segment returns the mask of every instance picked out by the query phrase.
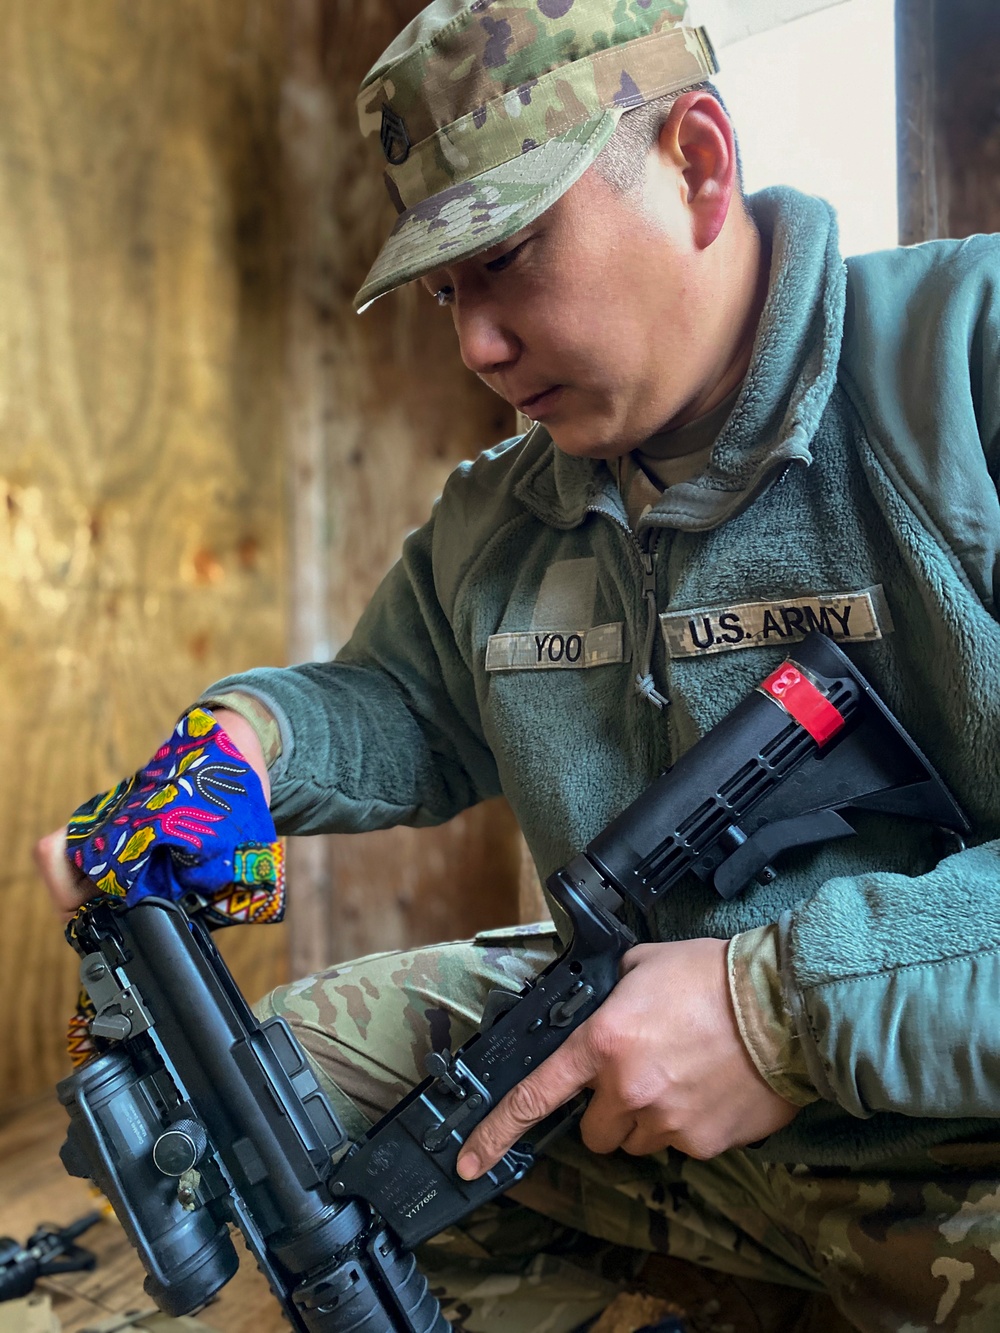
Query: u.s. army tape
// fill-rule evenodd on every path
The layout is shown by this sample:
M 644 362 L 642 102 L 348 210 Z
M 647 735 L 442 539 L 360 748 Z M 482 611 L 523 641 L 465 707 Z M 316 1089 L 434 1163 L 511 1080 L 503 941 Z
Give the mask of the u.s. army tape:
M 865 642 L 880 639 L 892 631 L 892 619 L 881 584 L 856 591 L 818 594 L 809 593 L 772 600 L 698 607 L 693 609 L 663 613 L 659 617 L 668 654 L 672 658 L 692 657 L 754 647 L 781 645 L 801 641 L 811 630 L 820 630 L 838 642 Z

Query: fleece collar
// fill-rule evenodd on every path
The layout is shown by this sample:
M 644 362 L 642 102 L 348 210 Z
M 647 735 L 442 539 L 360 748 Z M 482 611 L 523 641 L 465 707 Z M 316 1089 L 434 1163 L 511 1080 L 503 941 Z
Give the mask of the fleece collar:
M 782 186 L 751 196 L 747 203 L 772 256 L 768 291 L 747 374 L 732 413 L 717 440 L 708 467 L 698 478 L 669 487 L 641 525 L 695 531 L 716 527 L 744 508 L 789 465 L 812 462 L 810 446 L 834 385 L 841 347 L 847 274 L 839 253 L 835 215 L 827 203 Z M 558 528 L 574 528 L 595 508 L 621 518 L 623 509 L 610 473 L 604 462 L 570 457 L 556 448 L 541 425 L 529 433 L 541 453 L 514 489 L 518 500 L 540 519 Z

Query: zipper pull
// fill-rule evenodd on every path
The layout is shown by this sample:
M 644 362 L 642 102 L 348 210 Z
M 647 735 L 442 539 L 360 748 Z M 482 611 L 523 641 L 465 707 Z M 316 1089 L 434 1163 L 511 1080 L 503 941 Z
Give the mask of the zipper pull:
M 635 688 L 637 693 L 660 711 L 671 701 L 656 689 L 651 670 L 651 662 L 657 619 L 655 575 L 653 554 L 649 550 L 641 552 L 641 557 L 643 572 L 642 591 L 647 607 L 647 626 L 641 668 L 635 678 Z
M 651 595 L 655 601 L 655 576 L 653 555 L 648 551 L 644 551 L 641 555 L 643 570 L 642 591 L 647 603 Z
M 670 701 L 657 690 L 651 672 L 644 675 L 637 675 L 635 679 L 635 687 L 637 694 L 644 698 L 658 710 L 662 710 Z

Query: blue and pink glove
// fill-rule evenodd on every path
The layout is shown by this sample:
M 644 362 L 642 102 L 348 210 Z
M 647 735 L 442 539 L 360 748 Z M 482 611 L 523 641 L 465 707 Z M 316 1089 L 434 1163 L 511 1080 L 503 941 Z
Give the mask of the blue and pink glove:
M 194 894 L 203 901 L 202 916 L 212 925 L 280 921 L 285 910 L 282 851 L 258 777 L 210 713 L 196 708 L 180 720 L 173 733 L 144 768 L 105 794 L 94 797 L 73 814 L 67 830 L 68 859 L 104 894 L 123 898 L 131 905 L 150 895 L 177 901 Z M 97 1053 L 89 1027 L 95 1011 L 86 990 L 82 991 L 66 1037 L 73 1066 L 80 1067 Z
M 107 793 L 94 797 L 74 813 L 68 825 L 67 853 L 72 863 L 105 894 L 123 897 L 131 905 L 150 895 L 177 901 L 193 893 L 206 900 L 205 916 L 214 925 L 281 920 L 285 906 L 282 851 L 259 779 L 210 713 L 196 707 L 179 721 L 172 734 L 145 767 Z

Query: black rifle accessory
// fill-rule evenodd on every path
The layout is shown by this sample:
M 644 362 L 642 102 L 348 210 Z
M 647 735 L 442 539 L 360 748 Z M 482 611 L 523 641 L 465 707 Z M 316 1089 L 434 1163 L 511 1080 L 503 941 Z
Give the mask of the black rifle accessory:
M 47 1223 L 40 1225 L 23 1245 L 9 1237 L 0 1237 L 0 1302 L 30 1295 L 38 1278 L 72 1272 L 93 1270 L 97 1257 L 90 1251 L 75 1244 L 76 1239 L 104 1218 L 102 1211 L 92 1211 L 62 1229 Z
M 636 940 L 622 918 L 627 909 L 651 916 L 661 898 L 692 872 L 728 899 L 756 880 L 774 877 L 772 862 L 788 849 L 851 835 L 850 812 L 866 809 L 929 821 L 960 845 L 969 825 L 936 772 L 842 651 L 815 632 L 772 674 L 546 884 L 574 931 L 564 953 L 516 996 L 493 993 L 478 1032 L 459 1049 L 428 1056 L 428 1077 L 339 1159 L 345 1136 L 292 1033 L 280 1018 L 258 1024 L 217 952 L 197 907 L 148 897 L 130 908 L 120 899 L 95 899 L 77 915 L 73 939 L 97 1014 L 90 1032 L 102 1053 L 58 1086 L 72 1123 L 61 1156 L 70 1173 L 90 1177 L 108 1196 L 147 1269 L 146 1291 L 167 1314 L 186 1314 L 204 1304 L 232 1275 L 238 1262 L 226 1224 L 238 1226 L 296 1333 L 447 1333 L 448 1325 L 409 1251 L 521 1179 L 550 1139 L 580 1114 L 580 1098 L 559 1110 L 477 1181 L 463 1181 L 454 1170 L 463 1142 L 494 1105 L 596 1010 L 617 983 L 620 959 Z

